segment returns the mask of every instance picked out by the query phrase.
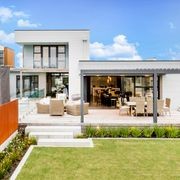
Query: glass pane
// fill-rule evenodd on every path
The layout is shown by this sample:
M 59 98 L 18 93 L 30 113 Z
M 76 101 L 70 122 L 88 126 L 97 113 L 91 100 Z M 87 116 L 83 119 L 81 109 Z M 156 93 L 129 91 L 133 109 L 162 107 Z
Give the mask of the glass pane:
M 41 61 L 41 54 L 34 54 L 34 61 Z
M 145 95 L 144 90 L 144 88 L 136 88 L 136 92 L 135 96 L 138 97 L 143 97 Z
M 143 82 L 144 78 L 143 80 L 143 77 L 136 77 L 135 84 L 137 86 L 143 86 L 144 83 Z
M 57 61 L 55 60 L 57 59 L 56 56 L 56 47 L 50 47 L 50 67 L 54 67 L 54 69 L 57 65 L 56 64 Z
M 29 91 L 30 89 L 30 79 L 25 77 L 24 78 L 24 91 Z
M 37 68 L 41 68 L 41 62 L 35 61 L 34 63 L 34 67 Z
M 58 61 L 65 61 L 65 54 L 58 54 Z
M 153 86 L 153 77 L 145 77 L 145 86 Z
M 149 86 L 153 86 L 153 78 L 150 76 L 145 77 L 147 76 L 143 77 L 136 77 L 136 86 L 141 86 L 145 87 Z
M 0 57 L 0 65 L 1 65 L 5 64 L 3 62 L 3 57 Z
M 3 52 L 1 50 L 0 55 L 0 57 L 3 57 Z
M 34 52 L 36 53 L 40 53 L 41 51 L 41 47 L 39 46 L 34 46 Z
M 58 46 L 58 52 L 61 53 L 65 53 L 65 46 Z
M 126 94 L 127 92 L 128 96 L 131 96 L 132 95 L 133 97 L 134 93 L 134 78 L 130 77 L 124 77 L 124 90 Z
M 153 97 L 153 88 L 145 88 L 144 92 L 145 90 L 144 94 L 145 92 L 145 97 Z
M 43 47 L 43 67 L 49 67 L 49 48 L 47 47 Z
M 58 61 L 58 68 L 63 69 L 65 68 L 65 62 L 63 61 Z

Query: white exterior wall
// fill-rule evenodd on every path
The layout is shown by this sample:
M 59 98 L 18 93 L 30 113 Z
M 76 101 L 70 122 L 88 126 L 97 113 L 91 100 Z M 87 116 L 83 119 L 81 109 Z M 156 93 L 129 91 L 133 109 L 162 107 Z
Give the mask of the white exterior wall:
M 172 99 L 171 100 L 171 109 L 177 109 L 180 105 L 180 74 L 170 74 L 166 75 L 163 75 L 162 80 L 163 81 L 162 84 L 162 97 L 163 99 L 168 98 Z
M 68 63 L 69 65 L 67 71 L 69 71 L 69 96 L 70 98 L 72 94 L 80 93 L 80 77 L 79 60 L 88 60 L 89 58 L 89 31 L 85 30 L 66 30 L 44 31 L 25 31 L 21 30 L 23 31 L 15 31 L 15 39 L 17 43 L 24 45 L 24 67 L 27 68 L 33 68 L 33 61 L 32 63 L 33 55 L 30 49 L 26 50 L 26 48 L 30 45 L 40 44 L 41 45 L 45 44 L 49 45 L 56 44 L 68 44 L 68 56 L 69 54 Z M 32 54 L 32 59 L 31 57 Z M 42 82 L 43 83 L 46 81 Z
M 10 76 L 10 97 L 12 98 L 16 98 L 16 75 L 18 75 L 18 73 L 12 73 L 11 71 Z
M 45 91 L 44 90 L 46 96 L 46 73 L 40 73 L 39 75 L 38 73 L 39 79 L 39 85 L 38 83 L 39 87 L 39 91 L 40 90 L 44 89 Z
M 23 68 L 33 68 L 33 46 L 31 45 L 24 45 L 23 50 Z

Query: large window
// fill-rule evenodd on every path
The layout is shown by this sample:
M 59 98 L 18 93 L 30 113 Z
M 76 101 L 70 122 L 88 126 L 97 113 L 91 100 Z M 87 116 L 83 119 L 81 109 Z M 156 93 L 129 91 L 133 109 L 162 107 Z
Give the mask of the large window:
M 45 46 L 34 46 L 34 67 L 38 68 L 55 68 L 64 69 L 66 68 L 67 56 L 67 46 L 65 45 L 57 45 L 47 46 L 43 45 Z
M 62 91 L 64 93 L 68 96 L 68 86 L 69 88 L 68 81 L 68 74 L 64 73 L 47 73 L 47 96 L 50 96 L 55 97 L 58 92 L 58 91 Z
M 135 96 L 152 96 L 153 92 L 153 77 L 151 76 L 138 76 L 140 77 L 135 77 Z
M 34 75 L 30 76 L 25 75 L 24 77 L 23 75 L 23 96 L 27 97 L 31 96 L 36 92 L 34 91 L 38 90 L 38 75 Z M 16 77 L 16 96 L 19 97 L 20 93 L 20 77 L 18 74 Z

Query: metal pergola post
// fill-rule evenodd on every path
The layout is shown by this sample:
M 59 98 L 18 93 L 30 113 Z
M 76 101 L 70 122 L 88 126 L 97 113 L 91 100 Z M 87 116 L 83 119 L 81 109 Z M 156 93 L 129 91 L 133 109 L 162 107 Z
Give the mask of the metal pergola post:
M 84 97 L 84 88 L 83 90 L 84 86 L 84 75 L 82 71 L 81 70 L 80 77 L 81 75 L 81 80 L 80 87 L 81 85 L 80 89 L 81 101 L 80 107 L 81 117 L 81 123 L 85 122 L 84 121 L 84 111 L 83 107 Z
M 157 94 L 158 96 L 157 87 L 157 80 L 158 80 L 157 76 L 157 72 L 154 72 L 153 75 L 153 123 L 157 123 Z
M 22 70 L 20 70 L 20 98 L 22 98 L 23 94 L 23 79 Z

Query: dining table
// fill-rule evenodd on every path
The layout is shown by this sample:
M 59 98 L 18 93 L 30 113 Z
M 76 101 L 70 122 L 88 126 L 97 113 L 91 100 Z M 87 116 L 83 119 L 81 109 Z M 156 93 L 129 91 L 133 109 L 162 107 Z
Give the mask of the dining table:
M 128 101 L 124 103 L 126 104 L 126 105 L 130 107 L 130 114 L 132 117 L 132 111 L 133 107 L 137 106 L 136 105 L 136 101 Z M 147 106 L 147 103 L 146 100 L 144 105 Z

